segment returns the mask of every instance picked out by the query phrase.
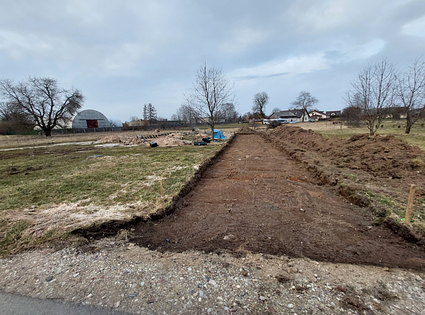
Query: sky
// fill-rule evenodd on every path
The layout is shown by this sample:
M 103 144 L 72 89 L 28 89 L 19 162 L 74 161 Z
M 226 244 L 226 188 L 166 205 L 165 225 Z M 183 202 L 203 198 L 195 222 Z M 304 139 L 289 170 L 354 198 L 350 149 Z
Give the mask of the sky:
M 399 69 L 404 70 L 418 58 L 425 59 L 425 0 L 232 0 L 80 0 L 0 0 L 0 79 L 11 79 L 18 83 L 30 77 L 50 77 L 56 79 L 61 87 L 80 89 L 86 99 L 82 109 L 96 109 L 111 118 L 129 121 L 132 116 L 143 118 L 143 104 L 153 103 L 160 117 L 170 119 L 191 92 L 197 69 L 204 63 L 221 69 L 233 86 L 236 96 L 236 108 L 241 114 L 252 110 L 254 93 L 265 92 L 270 96 L 265 112 L 270 115 L 274 108 L 288 109 L 301 91 L 308 91 L 320 101 L 316 106 L 320 110 L 340 110 L 345 107 L 344 96 L 360 71 L 385 57 Z

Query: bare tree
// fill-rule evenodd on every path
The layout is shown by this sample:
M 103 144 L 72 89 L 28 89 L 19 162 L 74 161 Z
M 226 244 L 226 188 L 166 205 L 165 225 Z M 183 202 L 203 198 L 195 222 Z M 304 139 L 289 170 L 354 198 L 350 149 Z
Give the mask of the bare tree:
M 186 100 L 194 110 L 197 116 L 211 127 L 212 138 L 214 134 L 214 125 L 218 123 L 219 115 L 216 115 L 222 110 L 226 103 L 233 103 L 234 99 L 234 94 L 232 85 L 229 83 L 221 69 L 216 68 L 215 66 L 209 67 L 204 62 L 197 71 L 192 92 Z
M 189 102 L 185 102 L 187 103 L 181 105 L 177 111 L 177 115 L 178 119 L 179 120 L 186 123 L 190 126 L 197 120 L 197 114 L 195 110 Z
M 360 94 L 356 94 L 352 99 L 350 104 L 349 104 L 343 109 L 342 114 L 341 116 L 342 120 L 346 122 L 348 126 L 353 127 L 360 127 L 361 122 L 363 117 L 361 103 L 362 105 L 362 99 Z
M 236 122 L 238 118 L 239 114 L 236 110 L 235 107 L 236 106 L 232 103 L 227 103 L 225 104 L 224 104 L 222 109 L 220 113 L 221 118 L 227 123 Z
M 363 116 L 363 120 L 366 122 L 370 135 L 374 135 L 379 128 L 383 119 L 390 113 L 390 109 L 394 106 L 396 82 L 396 73 L 393 65 L 386 59 L 382 59 L 381 62 L 372 65 L 368 65 L 361 73 L 359 73 L 357 81 L 351 83 L 352 88 L 347 94 L 346 103 L 349 105 L 358 104 L 361 108 Z M 355 98 L 361 98 L 360 102 Z
M 261 93 L 257 93 L 254 95 L 253 102 L 254 104 L 252 108 L 253 112 L 259 116 L 260 118 L 264 118 L 265 116 L 264 110 L 265 112 L 265 107 L 269 100 L 269 97 L 267 93 L 265 92 L 259 92 Z
M 25 134 L 29 133 L 34 130 L 35 124 L 31 118 L 31 116 L 24 112 L 19 108 L 18 108 L 11 103 L 1 102 L 0 105 L 0 134 Z
M 278 113 L 282 110 L 280 108 L 276 107 L 272 110 L 272 114 Z
M 425 62 L 420 62 L 418 58 L 413 64 L 406 73 L 401 74 L 397 79 L 397 96 L 403 106 L 406 116 L 406 122 L 405 133 L 409 134 L 413 125 L 423 114 L 425 107 Z
M 308 110 L 313 107 L 313 106 L 319 102 L 319 100 L 317 99 L 308 92 L 304 91 L 301 91 L 299 95 L 295 101 L 291 103 L 294 107 L 296 109 L 301 109 L 303 112 L 302 117 L 302 121 L 304 121 L 304 118 L 306 114 L 309 119 L 310 117 Z
M 15 84 L 10 80 L 0 80 L 0 89 L 3 96 L 11 103 L 19 109 L 28 114 L 34 119 L 36 125 L 42 129 L 46 136 L 51 136 L 52 129 L 57 126 L 62 127 L 71 119 L 82 106 L 84 99 L 80 91 L 73 88 L 69 90 L 59 88 L 55 79 L 30 77 L 28 80 Z

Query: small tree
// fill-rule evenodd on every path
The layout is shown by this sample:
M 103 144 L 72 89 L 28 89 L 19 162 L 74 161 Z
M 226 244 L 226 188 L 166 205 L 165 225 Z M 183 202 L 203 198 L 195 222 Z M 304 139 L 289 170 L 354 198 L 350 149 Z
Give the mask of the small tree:
M 0 80 L 0 89 L 3 96 L 7 98 L 9 102 L 19 110 L 29 115 L 34 121 L 36 125 L 42 129 L 46 136 L 51 136 L 52 129 L 57 126 L 62 127 L 73 117 L 82 106 L 84 99 L 80 91 L 73 88 L 69 90 L 59 88 L 56 80 L 49 78 L 41 78 L 31 77 L 27 80 L 14 85 L 13 80 Z
M 406 73 L 401 74 L 397 79 L 397 96 L 403 106 L 406 116 L 406 122 L 405 133 L 409 134 L 413 125 L 423 114 L 425 107 L 425 63 L 418 60 L 416 60 Z
M 269 97 L 267 93 L 265 92 L 260 92 L 262 93 L 257 93 L 254 95 L 253 102 L 254 104 L 252 108 L 253 112 L 259 116 L 259 118 L 264 118 L 265 116 L 264 110 L 265 112 L 265 107 L 269 100 Z
M 302 121 L 304 121 L 305 114 L 309 119 L 310 117 L 308 110 L 313 107 L 313 106 L 319 102 L 319 100 L 317 99 L 308 92 L 304 91 L 302 91 L 294 102 L 290 103 L 297 109 L 301 109 L 303 113 L 302 116 Z
M 209 67 L 204 63 L 199 68 L 196 74 L 192 92 L 186 100 L 194 110 L 197 116 L 211 127 L 211 135 L 214 136 L 214 125 L 218 123 L 219 116 L 217 114 L 221 112 L 226 103 L 233 103 L 234 99 L 234 95 L 233 88 L 225 76 L 221 69 L 216 68 L 215 66 Z
M 390 113 L 390 109 L 393 107 L 395 98 L 395 85 L 396 79 L 395 70 L 392 64 L 386 59 L 382 59 L 382 61 L 372 65 L 368 65 L 358 76 L 357 81 L 351 83 L 352 88 L 347 94 L 346 102 L 348 106 L 355 104 L 358 104 L 361 108 L 363 116 L 362 119 L 366 122 L 370 135 L 374 135 L 379 128 L 383 119 Z

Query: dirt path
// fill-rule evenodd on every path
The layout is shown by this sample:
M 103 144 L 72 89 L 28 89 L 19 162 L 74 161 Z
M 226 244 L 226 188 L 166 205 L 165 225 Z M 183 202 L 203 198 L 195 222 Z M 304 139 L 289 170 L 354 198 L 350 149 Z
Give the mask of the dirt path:
M 230 250 L 237 256 L 245 256 L 247 252 L 305 257 L 320 261 L 408 268 L 419 270 L 425 270 L 425 252 L 419 246 L 406 242 L 385 228 L 371 225 L 371 219 L 359 207 L 352 205 L 342 198 L 332 193 L 325 187 L 315 185 L 309 173 L 256 134 L 240 134 L 215 165 L 208 170 L 197 186 L 185 199 L 186 207 L 161 220 L 142 224 L 136 227 L 132 241 L 140 245 L 163 252 L 167 251 L 182 252 L 191 249 L 219 253 L 224 249 Z

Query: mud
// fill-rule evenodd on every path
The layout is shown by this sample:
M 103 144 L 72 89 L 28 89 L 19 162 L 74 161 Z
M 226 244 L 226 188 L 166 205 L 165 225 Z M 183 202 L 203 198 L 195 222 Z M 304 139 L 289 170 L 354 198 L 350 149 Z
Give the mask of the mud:
M 179 207 L 158 216 L 169 214 L 161 219 L 133 224 L 130 235 L 131 241 L 145 247 L 163 252 L 167 251 L 181 252 L 193 249 L 202 251 L 219 253 L 223 251 L 232 252 L 236 257 L 243 256 L 250 252 L 295 257 L 305 257 L 319 261 L 410 268 L 423 271 L 425 267 L 425 253 L 422 246 L 406 241 L 384 226 L 373 226 L 371 212 L 352 204 L 326 185 L 314 173 L 307 171 L 308 167 L 280 150 L 272 142 L 267 142 L 258 134 L 245 131 L 238 134 L 231 145 L 219 155 L 198 180 L 194 189 L 179 197 Z M 409 171 L 409 166 L 403 166 L 400 170 Z M 301 148 L 296 152 L 304 154 L 306 150 Z

